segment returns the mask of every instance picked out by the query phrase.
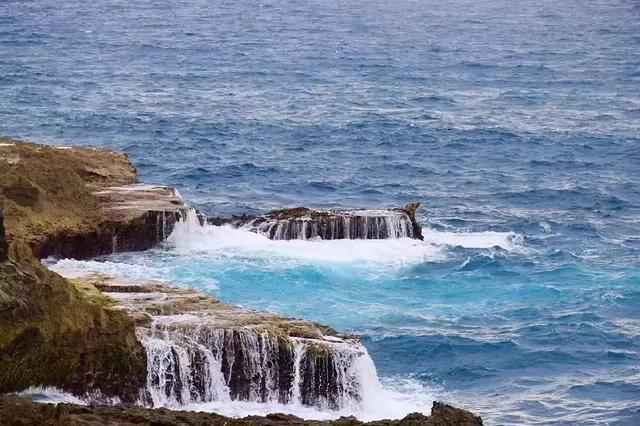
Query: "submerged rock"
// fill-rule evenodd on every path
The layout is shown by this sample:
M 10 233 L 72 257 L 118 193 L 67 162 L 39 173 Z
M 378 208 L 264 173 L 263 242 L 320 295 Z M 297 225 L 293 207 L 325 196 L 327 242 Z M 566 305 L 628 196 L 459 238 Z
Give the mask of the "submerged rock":
M 319 238 L 324 240 L 347 239 L 375 239 L 408 238 L 423 239 L 421 228 L 416 219 L 415 214 L 421 203 L 412 203 L 403 208 L 385 209 L 314 210 L 303 207 L 279 210 L 258 216 L 242 216 L 229 219 L 212 218 L 206 219 L 208 223 L 213 225 L 230 224 L 236 227 L 244 227 L 250 230 L 264 235 L 274 240 L 310 239 Z
M 7 233 L 10 241 L 23 241 L 29 246 L 36 257 L 42 258 L 50 256 L 83 259 L 119 251 L 144 250 L 152 247 L 169 235 L 174 225 L 186 208 L 178 194 L 170 187 L 139 185 L 135 169 L 125 154 L 105 150 L 79 147 L 57 147 L 4 139 L 0 139 L 0 197 L 4 199 Z
M 172 406 L 217 400 L 238 400 L 256 402 L 294 403 L 326 409 L 337 409 L 358 404 L 362 398 L 363 378 L 375 376 L 375 369 L 368 355 L 356 336 L 339 333 L 328 327 L 303 320 L 287 318 L 225 304 L 191 289 L 174 287 L 158 282 L 132 282 L 101 275 L 79 277 L 84 282 L 94 286 L 112 298 L 138 322 L 137 334 L 146 350 L 148 370 L 146 388 L 141 401 L 152 406 Z
M 71 426 L 93 424 L 104 424 L 124 426 L 143 425 L 170 425 L 199 426 L 203 425 L 230 426 L 243 426 L 248 425 L 259 426 L 294 425 L 325 426 L 357 426 L 361 425 L 380 426 L 478 426 L 483 424 L 481 418 L 469 412 L 438 402 L 434 402 L 431 415 L 427 416 L 418 413 L 410 414 L 401 420 L 383 420 L 365 423 L 351 417 L 343 417 L 337 420 L 323 421 L 304 420 L 291 415 L 271 414 L 263 417 L 255 416 L 240 418 L 229 418 L 213 413 L 178 411 L 163 409 L 151 409 L 127 405 L 105 406 L 86 406 L 71 404 L 44 404 L 35 402 L 27 398 L 15 395 L 0 395 L 0 419 L 6 425 L 49 424 Z

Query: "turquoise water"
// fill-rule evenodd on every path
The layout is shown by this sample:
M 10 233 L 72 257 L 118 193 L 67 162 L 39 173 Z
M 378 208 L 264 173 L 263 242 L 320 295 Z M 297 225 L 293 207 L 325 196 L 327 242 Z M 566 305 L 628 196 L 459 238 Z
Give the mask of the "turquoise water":
M 424 410 L 424 399 L 430 397 L 455 403 L 480 413 L 491 423 L 610 422 L 633 424 L 638 418 L 640 343 L 639 339 L 640 275 L 635 268 L 604 265 L 535 248 L 534 240 L 546 238 L 551 231 L 544 227 L 536 237 L 490 231 L 469 233 L 438 231 L 425 227 L 425 242 L 407 239 L 375 241 L 272 241 L 250 232 L 216 227 L 196 230 L 181 226 L 170 238 L 166 247 L 141 254 L 122 254 L 91 262 L 61 261 L 55 266 L 61 270 L 80 269 L 101 271 L 136 278 L 168 279 L 181 285 L 195 287 L 234 304 L 310 319 L 361 335 L 385 386 L 404 395 L 403 402 Z
M 640 6 L 632 0 L 505 1 L 286 1 L 125 1 L 70 2 L 46 0 L 0 2 L 0 134 L 61 145 L 81 144 L 127 151 L 144 181 L 175 185 L 190 203 L 210 214 L 253 213 L 286 206 L 335 207 L 389 207 L 420 200 L 427 243 L 287 243 L 273 245 L 242 235 L 193 235 L 169 248 L 142 254 L 116 256 L 93 266 L 133 275 L 162 277 L 200 288 L 234 303 L 313 319 L 362 334 L 384 382 L 410 393 L 421 393 L 471 408 L 494 423 L 640 423 L 640 94 Z

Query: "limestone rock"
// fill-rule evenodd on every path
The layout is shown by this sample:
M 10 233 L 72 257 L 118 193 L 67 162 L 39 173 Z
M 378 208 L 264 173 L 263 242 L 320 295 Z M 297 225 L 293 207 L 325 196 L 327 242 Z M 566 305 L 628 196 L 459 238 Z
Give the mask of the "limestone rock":
M 38 259 L 50 256 L 83 259 L 119 251 L 144 250 L 152 247 L 167 237 L 187 207 L 171 187 L 140 185 L 134 168 L 126 155 L 105 150 L 79 147 L 55 147 L 0 138 L 0 198 L 4 198 L 5 216 L 8 240 L 26 242 Z

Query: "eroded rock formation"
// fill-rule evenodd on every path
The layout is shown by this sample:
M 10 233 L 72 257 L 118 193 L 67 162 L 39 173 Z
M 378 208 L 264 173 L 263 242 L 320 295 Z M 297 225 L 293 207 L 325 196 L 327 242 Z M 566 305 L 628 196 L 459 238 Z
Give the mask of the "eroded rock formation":
M 303 320 L 287 318 L 225 304 L 191 289 L 174 287 L 158 282 L 132 282 L 101 275 L 90 275 L 73 279 L 95 287 L 114 299 L 138 322 L 138 335 L 147 352 L 148 375 L 143 401 L 152 406 L 172 406 L 217 400 L 238 400 L 256 402 L 296 403 L 326 409 L 337 409 L 359 403 L 362 397 L 363 377 L 375 376 L 375 369 L 368 355 L 356 336 L 339 333 L 328 327 Z
M 0 197 L 4 199 L 7 234 L 10 241 L 21 240 L 29 246 L 36 257 L 41 258 L 50 256 L 83 259 L 119 251 L 145 250 L 154 246 L 168 235 L 185 209 L 183 202 L 173 189 L 167 187 L 140 185 L 134 168 L 125 154 L 92 148 L 47 146 L 0 138 Z
M 134 402 L 141 386 L 145 383 L 146 359 L 144 348 L 136 338 L 134 322 L 122 311 L 112 309 L 112 303 L 101 294 L 72 284 L 44 267 L 33 257 L 29 248 L 20 242 L 13 243 L 11 259 L 7 258 L 6 246 L 2 229 L 2 215 L 0 214 L 0 311 L 0 393 L 22 390 L 30 386 L 41 385 L 55 386 L 78 395 L 99 394 L 103 397 L 117 397 L 124 401 Z
M 0 377 L 0 392 L 18 391 L 33 385 L 56 386 L 78 395 L 99 394 L 103 397 L 117 397 L 124 401 L 135 401 L 146 380 L 146 352 L 136 337 L 134 321 L 123 311 L 112 309 L 113 303 L 98 292 L 72 283 L 45 268 L 37 258 L 51 255 L 84 258 L 119 250 L 149 248 L 169 234 L 172 221 L 177 221 L 182 202 L 171 189 L 138 186 L 135 169 L 125 155 L 108 151 L 84 148 L 61 148 L 0 139 L 0 204 L 4 207 L 0 229 Z
M 279 210 L 258 216 L 241 216 L 228 219 L 214 218 L 202 219 L 213 225 L 230 224 L 236 227 L 243 227 L 276 240 L 309 239 L 320 238 L 324 240 L 347 239 L 377 239 L 408 238 L 423 239 L 421 228 L 416 219 L 416 212 L 421 203 L 412 203 L 403 208 L 387 209 L 314 210 L 303 207 Z

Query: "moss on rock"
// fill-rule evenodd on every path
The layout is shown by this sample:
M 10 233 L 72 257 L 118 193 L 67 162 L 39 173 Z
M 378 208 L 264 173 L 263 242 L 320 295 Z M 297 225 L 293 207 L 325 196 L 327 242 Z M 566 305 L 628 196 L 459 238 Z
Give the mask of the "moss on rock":
M 136 339 L 134 322 L 124 312 L 110 308 L 110 302 L 96 290 L 85 287 L 74 286 L 63 278 L 39 265 L 35 259 L 31 263 L 19 264 L 8 260 L 0 264 L 0 368 L 0 392 L 18 391 L 34 385 L 56 386 L 78 395 L 97 393 L 131 402 L 137 399 L 139 390 L 143 386 L 146 375 L 146 359 L 144 348 Z
M 146 356 L 143 348 L 136 338 L 134 321 L 123 312 L 112 308 L 112 302 L 93 287 L 79 283 L 72 283 L 44 267 L 36 257 L 47 242 L 62 235 L 90 233 L 109 217 L 94 190 L 104 184 L 126 184 L 136 182 L 135 170 L 124 155 L 106 151 L 83 148 L 64 149 L 4 139 L 0 140 L 0 286 L 0 392 L 18 391 L 34 385 L 56 386 L 78 395 L 98 393 L 131 402 L 137 399 L 146 376 Z

